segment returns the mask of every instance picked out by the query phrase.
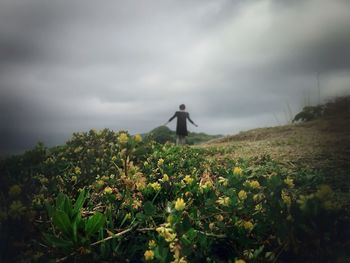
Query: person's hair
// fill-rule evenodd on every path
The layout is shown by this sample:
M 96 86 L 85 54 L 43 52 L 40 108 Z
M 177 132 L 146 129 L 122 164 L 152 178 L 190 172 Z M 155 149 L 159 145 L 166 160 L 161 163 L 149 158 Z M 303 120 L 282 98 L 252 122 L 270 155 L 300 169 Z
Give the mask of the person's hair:
M 180 110 L 185 110 L 186 107 L 185 104 L 182 104 L 179 106 Z

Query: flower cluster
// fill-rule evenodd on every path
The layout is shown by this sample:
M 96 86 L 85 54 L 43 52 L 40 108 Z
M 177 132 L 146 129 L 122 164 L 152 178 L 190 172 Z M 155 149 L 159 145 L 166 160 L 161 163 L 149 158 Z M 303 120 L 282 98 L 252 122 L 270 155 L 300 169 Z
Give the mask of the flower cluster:
M 243 172 L 242 168 L 238 167 L 234 167 L 233 170 L 233 174 L 236 175 L 240 176 L 244 173 Z
M 156 191 L 159 191 L 161 189 L 161 185 L 157 182 L 155 182 L 147 184 L 153 189 Z
M 128 135 L 125 133 L 120 133 L 120 135 L 118 137 L 118 141 L 121 145 L 122 143 L 122 145 L 127 143 L 129 139 Z
M 223 206 L 229 206 L 230 202 L 230 198 L 229 197 L 221 196 L 223 197 L 219 197 L 219 199 L 215 202 Z
M 160 236 L 164 238 L 167 242 L 171 242 L 175 240 L 177 236 L 173 229 L 171 228 L 169 223 L 164 224 L 164 225 L 157 228 L 156 229 L 156 230 Z
M 182 198 L 178 198 L 175 202 L 175 208 L 177 211 L 181 211 L 185 209 L 186 205 L 186 204 Z
M 245 201 L 243 200 L 247 199 L 248 196 L 246 191 L 242 190 L 240 190 L 238 194 L 239 199 L 242 201 Z

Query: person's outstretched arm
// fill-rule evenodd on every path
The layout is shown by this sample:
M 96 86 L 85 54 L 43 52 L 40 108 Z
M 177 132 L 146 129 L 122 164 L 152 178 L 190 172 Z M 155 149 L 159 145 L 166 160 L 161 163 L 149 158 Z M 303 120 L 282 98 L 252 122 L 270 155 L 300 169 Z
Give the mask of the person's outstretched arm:
M 191 119 L 189 115 L 189 113 L 187 114 L 187 118 L 194 126 L 198 127 L 198 125 L 194 123 Z
M 169 122 L 167 122 L 163 125 L 166 125 L 172 121 L 177 115 L 176 112 L 175 113 L 168 121 Z

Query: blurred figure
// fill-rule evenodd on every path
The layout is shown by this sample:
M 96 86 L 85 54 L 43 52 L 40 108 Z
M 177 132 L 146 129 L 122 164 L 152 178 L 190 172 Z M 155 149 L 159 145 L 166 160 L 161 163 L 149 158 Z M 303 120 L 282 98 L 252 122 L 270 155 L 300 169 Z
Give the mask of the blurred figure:
M 176 116 L 177 118 L 177 123 L 176 132 L 177 136 L 176 143 L 178 145 L 184 145 L 186 142 L 186 136 L 188 136 L 187 123 L 187 118 L 194 126 L 198 127 L 198 125 L 193 122 L 190 117 L 188 112 L 185 111 L 186 107 L 183 103 L 179 107 L 180 110 L 175 112 L 175 113 L 169 120 L 165 125 L 166 125 L 172 121 Z

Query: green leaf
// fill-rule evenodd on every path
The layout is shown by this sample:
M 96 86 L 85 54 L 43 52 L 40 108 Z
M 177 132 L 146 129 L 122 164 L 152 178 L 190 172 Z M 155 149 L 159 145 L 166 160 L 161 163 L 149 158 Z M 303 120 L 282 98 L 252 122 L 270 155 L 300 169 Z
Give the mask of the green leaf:
M 85 227 L 85 231 L 86 231 L 88 235 L 94 234 L 96 232 L 104 225 L 105 221 L 105 216 L 102 214 L 98 212 L 91 217 L 90 217 L 86 223 Z
M 51 245 L 58 248 L 68 248 L 73 246 L 73 242 L 71 241 L 66 240 L 62 239 L 50 234 L 43 234 L 46 241 Z
M 65 212 L 59 210 L 55 212 L 53 216 L 53 221 L 54 225 L 58 228 L 65 234 L 68 236 L 71 236 L 72 232 L 72 228 L 70 220 L 68 216 Z
M 142 221 L 146 219 L 146 216 L 141 212 L 140 212 L 136 214 L 135 217 L 137 220 Z
M 162 246 L 158 246 L 154 251 L 154 255 L 157 260 L 162 263 L 163 263 L 167 262 L 168 254 L 168 250 L 167 248 Z
M 45 203 L 46 209 L 50 218 L 52 217 L 55 210 L 54 207 L 47 202 Z
M 180 239 L 182 244 L 186 246 L 184 247 L 187 247 L 191 245 L 191 242 L 186 235 L 183 235 Z
M 73 213 L 78 213 L 82 207 L 88 195 L 88 191 L 87 193 L 86 189 L 83 189 L 80 193 L 74 205 Z
M 72 225 L 73 239 L 76 244 L 77 242 L 77 221 L 74 221 Z
M 192 226 L 190 219 L 188 216 L 184 216 L 183 221 L 182 219 L 181 230 L 184 232 L 186 232 L 190 230 Z
M 259 248 L 254 251 L 254 258 L 256 258 L 263 252 L 264 246 L 264 245 L 260 246 Z
M 65 194 L 64 194 L 60 192 L 56 198 L 56 209 L 63 210 L 64 210 L 64 206 L 65 198 L 66 198 Z
M 192 242 L 197 236 L 197 232 L 192 228 L 186 233 L 187 238 Z
M 70 218 L 72 215 L 72 205 L 71 200 L 67 197 L 68 196 L 62 193 L 59 193 L 56 199 L 56 209 L 59 210 L 64 211 Z
M 148 201 L 146 202 L 145 202 L 143 207 L 145 212 L 145 215 L 148 216 L 153 216 L 155 214 L 156 210 L 155 206 L 149 201 Z

